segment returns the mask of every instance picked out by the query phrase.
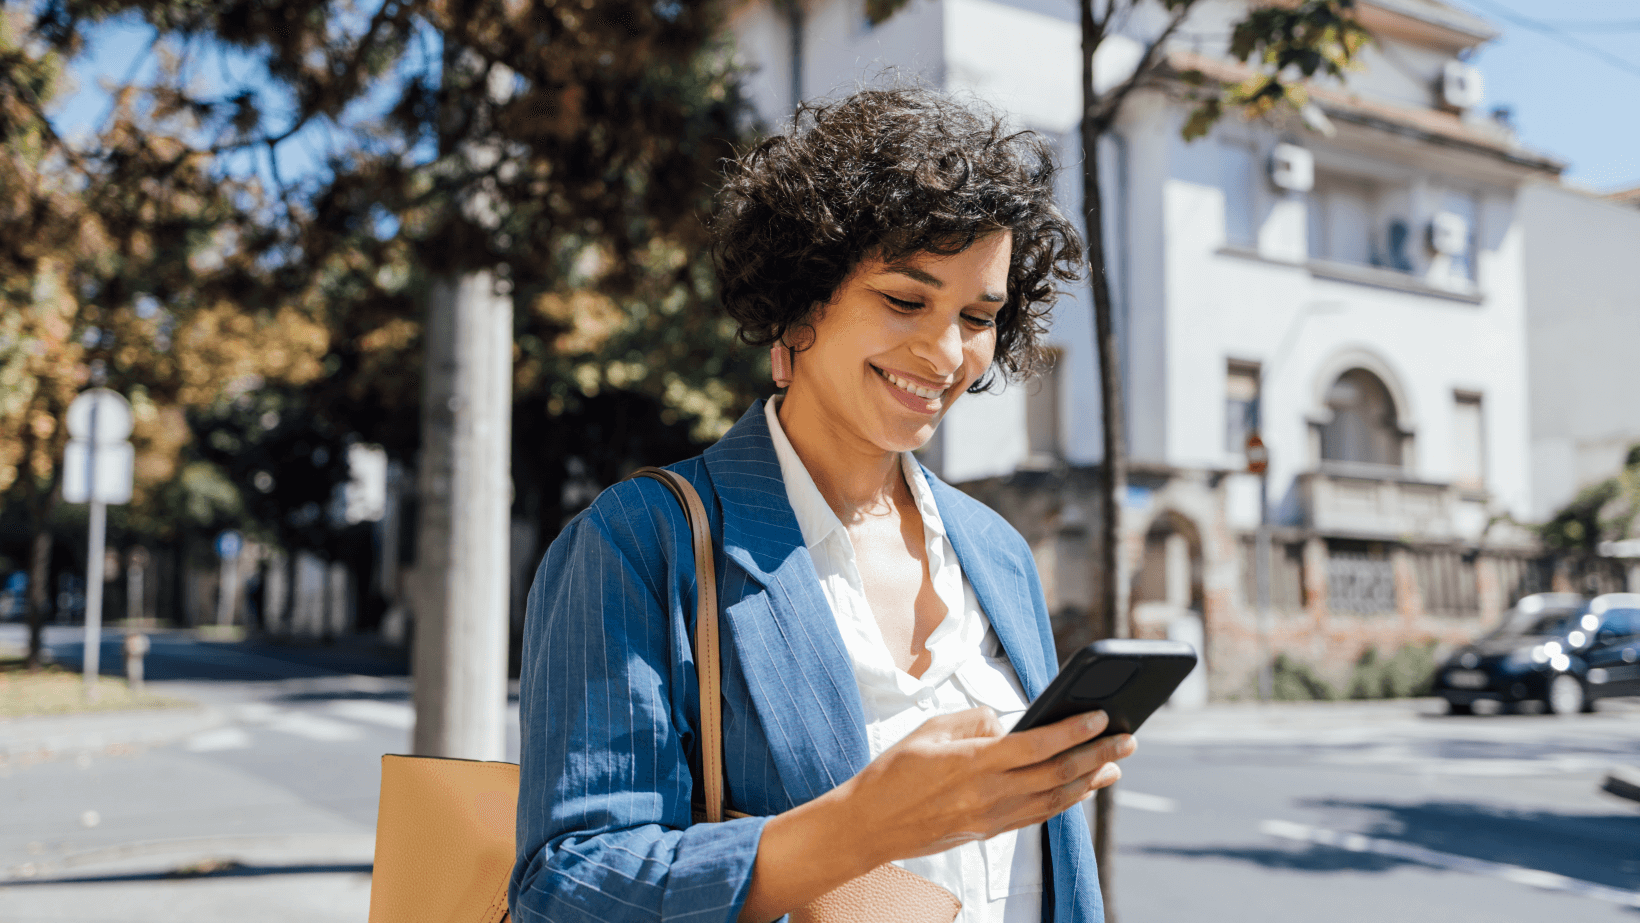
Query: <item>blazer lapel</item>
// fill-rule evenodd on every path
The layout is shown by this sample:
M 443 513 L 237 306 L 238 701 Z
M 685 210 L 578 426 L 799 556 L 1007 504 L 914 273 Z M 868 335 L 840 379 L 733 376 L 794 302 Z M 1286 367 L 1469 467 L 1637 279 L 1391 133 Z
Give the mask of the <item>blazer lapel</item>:
M 869 761 L 862 706 L 850 662 L 788 499 L 761 402 L 757 401 L 723 439 L 707 450 L 704 457 L 721 510 L 723 554 L 752 580 L 739 595 L 727 591 L 721 605 L 727 634 L 733 644 L 783 785 L 795 805 L 810 801 L 856 774 Z
M 1051 670 L 1043 655 L 1028 579 L 1018 568 L 1035 564 L 1028 558 L 1022 562 L 1003 550 L 1018 542 L 1014 536 L 991 536 L 993 525 L 983 518 L 967 514 L 968 507 L 978 503 L 924 470 L 960 566 L 1016 671 L 1028 699 L 1034 699 L 1046 687 Z

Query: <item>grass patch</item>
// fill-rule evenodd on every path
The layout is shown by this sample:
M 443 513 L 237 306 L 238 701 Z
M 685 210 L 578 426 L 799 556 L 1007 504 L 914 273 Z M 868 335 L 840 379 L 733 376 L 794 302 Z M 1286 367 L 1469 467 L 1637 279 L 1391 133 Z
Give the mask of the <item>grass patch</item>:
M 82 675 L 53 664 L 31 673 L 22 659 L 0 659 L 0 720 L 12 718 L 63 715 L 90 712 L 190 706 L 190 702 L 149 692 L 139 695 L 134 693 L 123 679 L 102 676 L 97 684 L 95 700 L 86 701 Z

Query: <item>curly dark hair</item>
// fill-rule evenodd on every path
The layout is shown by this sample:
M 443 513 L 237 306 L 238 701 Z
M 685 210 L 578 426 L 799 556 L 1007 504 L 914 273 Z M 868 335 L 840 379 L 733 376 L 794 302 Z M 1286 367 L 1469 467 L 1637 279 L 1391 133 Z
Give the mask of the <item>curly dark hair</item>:
M 1047 145 L 1032 131 L 1010 131 L 999 114 L 922 88 L 863 90 L 841 101 L 804 103 L 789 134 L 768 138 L 729 164 L 712 229 L 714 258 L 724 303 L 746 343 L 766 347 L 805 325 L 867 257 L 896 261 L 921 252 L 957 254 L 986 234 L 1009 229 L 1014 239 L 1005 301 L 997 316 L 997 345 L 992 367 L 969 391 L 987 391 L 999 372 L 1009 380 L 1025 379 L 1041 365 L 1047 316 L 1062 284 L 1082 278 L 1081 236 L 1053 201 L 1055 165 Z

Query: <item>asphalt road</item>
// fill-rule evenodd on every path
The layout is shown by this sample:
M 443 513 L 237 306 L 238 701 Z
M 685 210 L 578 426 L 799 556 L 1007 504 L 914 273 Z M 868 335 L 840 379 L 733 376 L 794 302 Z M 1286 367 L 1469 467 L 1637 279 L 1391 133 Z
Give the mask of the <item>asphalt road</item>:
M 1597 714 L 1567 718 L 1525 715 L 1445 718 L 1437 702 L 1219 708 L 1193 714 L 1163 713 L 1140 733 L 1141 749 L 1125 766 L 1119 834 L 1116 901 L 1122 921 L 1422 921 L 1632 921 L 1640 919 L 1640 806 L 1597 790 L 1610 766 L 1640 765 L 1640 710 L 1631 700 L 1606 703 Z
M 1116 906 L 1122 923 L 1225 921 L 1640 921 L 1640 806 L 1597 791 L 1609 766 L 1640 765 L 1640 702 L 1607 703 L 1594 715 L 1445 718 L 1430 702 L 1216 707 L 1193 713 L 1163 711 L 1143 730 L 1120 790 Z M 39 921 L 364 920 L 380 754 L 406 751 L 411 715 L 404 665 L 363 643 L 330 648 L 206 643 L 176 634 L 155 636 L 147 670 L 156 689 L 206 704 L 220 721 L 163 747 L 110 747 L 0 764 L 0 923 Z M 77 661 L 73 633 L 54 633 L 48 638 L 64 663 Z M 118 664 L 112 640 L 102 662 Z

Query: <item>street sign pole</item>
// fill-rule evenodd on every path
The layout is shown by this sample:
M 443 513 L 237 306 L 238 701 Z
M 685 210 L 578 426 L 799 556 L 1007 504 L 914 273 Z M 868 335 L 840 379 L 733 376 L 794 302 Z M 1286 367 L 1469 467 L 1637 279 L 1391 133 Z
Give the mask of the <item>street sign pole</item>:
M 100 664 L 101 631 L 106 535 L 106 510 L 109 503 L 129 503 L 132 484 L 132 448 L 127 440 L 132 430 L 131 406 L 117 393 L 101 387 L 82 392 L 71 404 L 65 420 L 70 437 L 64 460 L 63 500 L 68 503 L 89 503 L 88 556 L 86 572 L 86 602 L 83 650 L 84 689 L 87 700 L 95 698 Z
M 106 532 L 106 505 L 99 496 L 96 474 L 100 402 L 92 402 L 90 412 L 90 439 L 91 449 L 86 467 L 87 485 L 86 493 L 90 501 L 86 601 L 83 658 L 85 694 L 88 699 L 95 699 L 99 666 L 101 638 L 101 620 Z
M 217 626 L 225 628 L 231 626 L 237 605 L 238 587 L 238 560 L 243 544 L 241 536 L 233 530 L 227 530 L 219 534 L 216 543 L 216 549 L 220 559 L 219 581 L 220 585 L 216 619 Z
M 1257 621 L 1260 650 L 1259 658 L 1258 693 L 1261 703 L 1273 699 L 1273 681 L 1271 592 L 1271 532 L 1269 515 L 1268 472 L 1270 455 L 1256 427 L 1248 436 L 1246 442 L 1247 470 L 1259 477 L 1259 522 L 1255 542 L 1255 560 Z M 1261 426 L 1262 418 L 1256 421 Z

